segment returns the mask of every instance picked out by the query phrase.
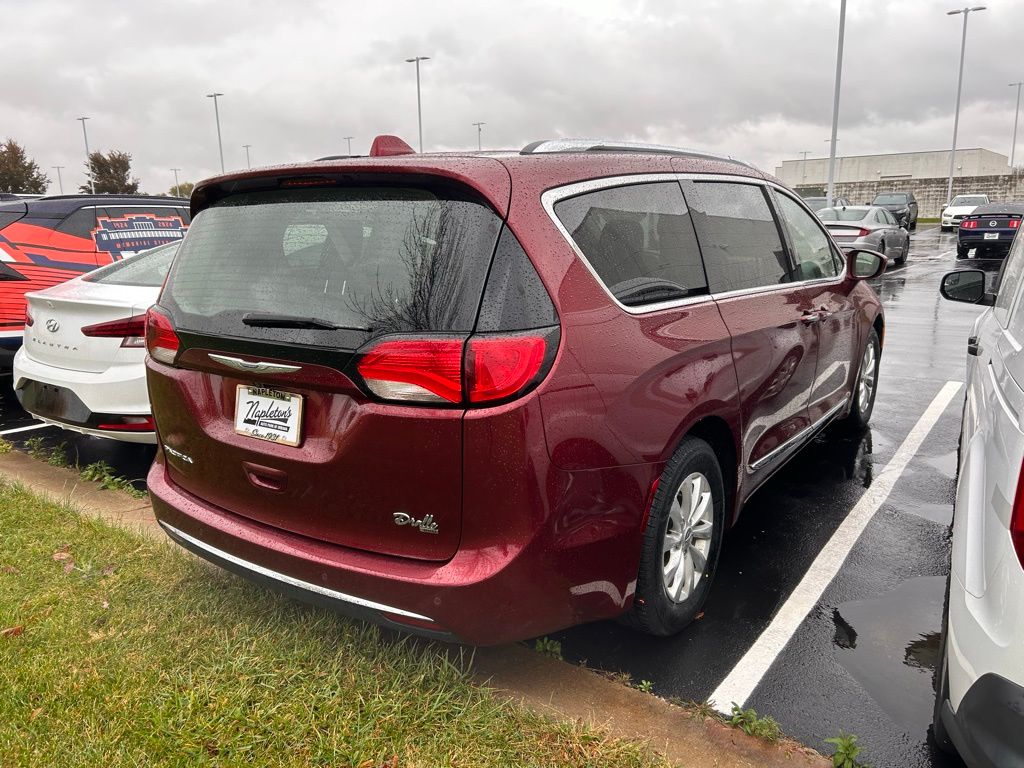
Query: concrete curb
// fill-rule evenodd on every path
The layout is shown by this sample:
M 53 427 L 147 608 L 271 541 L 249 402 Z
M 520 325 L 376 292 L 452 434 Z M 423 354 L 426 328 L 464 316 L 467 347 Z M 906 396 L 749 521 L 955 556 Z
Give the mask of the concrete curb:
M 679 765 L 725 768 L 774 768 L 782 766 L 825 768 L 832 762 L 809 748 L 792 741 L 769 743 L 753 738 L 714 719 L 697 719 L 687 710 L 656 697 L 612 681 L 586 669 L 549 658 L 518 644 L 468 650 L 473 654 L 472 670 L 476 679 L 498 693 L 543 715 L 588 723 L 615 737 L 645 742 Z M 81 480 L 76 470 L 53 467 L 16 450 L 0 455 L 0 478 L 19 483 L 52 501 L 68 503 L 84 513 L 162 541 L 167 539 L 153 516 L 150 503 L 116 491 L 100 489 L 100 483 Z

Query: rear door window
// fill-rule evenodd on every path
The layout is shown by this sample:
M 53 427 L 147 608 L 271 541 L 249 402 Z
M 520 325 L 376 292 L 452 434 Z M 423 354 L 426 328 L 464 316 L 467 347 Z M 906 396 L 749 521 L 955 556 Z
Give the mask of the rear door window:
M 779 193 L 775 195 L 779 203 L 780 212 L 788 231 L 793 249 L 795 268 L 793 279 L 799 281 L 836 277 L 838 273 L 836 258 L 828 237 L 816 220 L 794 201 L 784 194 Z
M 617 300 L 627 306 L 642 306 L 707 294 L 708 286 L 691 220 L 678 183 L 671 181 L 608 188 L 576 196 L 554 203 L 555 214 L 601 281 Z
M 778 227 L 761 185 L 729 182 L 684 182 L 684 189 L 698 237 L 711 292 L 716 293 L 778 285 L 790 281 L 791 270 Z
M 330 329 L 255 328 L 242 321 L 249 314 L 312 318 L 344 330 L 365 332 L 363 338 L 397 332 L 469 332 L 473 328 L 485 279 L 501 224 L 499 216 L 482 203 L 451 193 L 414 188 L 355 187 L 254 192 L 235 195 L 218 202 L 198 215 L 175 260 L 161 303 L 171 309 L 180 328 L 202 333 L 331 346 L 338 345 L 338 336 Z

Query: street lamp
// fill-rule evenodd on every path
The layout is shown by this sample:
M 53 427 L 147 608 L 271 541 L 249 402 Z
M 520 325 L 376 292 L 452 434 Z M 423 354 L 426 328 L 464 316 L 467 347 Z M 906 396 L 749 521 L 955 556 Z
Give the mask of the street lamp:
M 405 60 L 408 63 L 414 63 L 416 68 L 417 104 L 419 139 L 419 152 L 423 153 L 422 122 L 421 97 L 420 74 L 420 62 L 428 60 L 431 57 L 421 56 L 416 56 Z
M 1017 82 L 1009 84 L 1010 87 L 1016 86 L 1017 90 L 1017 99 L 1016 103 L 1014 124 L 1013 137 L 1011 146 L 1010 165 L 1011 169 L 1014 165 L 1015 155 L 1015 150 L 1017 139 L 1017 132 L 1021 95 L 1021 88 L 1024 82 Z
M 482 150 L 482 126 L 486 124 L 485 122 L 474 122 L 473 125 L 477 127 L 478 135 L 478 151 Z
M 52 166 L 57 171 L 60 194 L 63 195 L 64 193 L 61 175 L 61 170 L 65 166 Z
M 182 170 L 179 168 L 171 168 L 174 175 L 175 196 L 181 197 L 181 193 L 179 181 L 178 176 L 178 171 Z
M 245 145 L 241 145 L 246 149 L 247 168 L 251 169 L 250 149 L 252 145 L 250 144 L 244 144 Z
M 85 121 L 92 118 L 83 116 L 76 119 L 82 123 L 83 136 L 85 145 L 88 173 L 89 173 L 88 177 L 92 193 L 95 194 L 95 184 L 92 172 L 89 147 Z
M 354 136 L 347 136 L 342 138 L 347 141 L 347 145 L 348 147 L 347 152 L 348 156 L 352 156 L 351 141 Z
M 827 207 L 831 207 L 834 194 L 834 178 L 839 107 L 841 83 L 842 64 L 845 24 L 846 0 L 840 0 L 840 16 L 833 107 L 828 176 L 828 185 L 826 199 Z
M 208 98 L 212 98 L 215 106 L 215 115 L 217 130 L 221 170 L 223 174 L 225 172 L 224 159 L 219 118 L 218 97 L 223 96 L 223 93 L 216 92 L 207 95 Z
M 947 190 L 947 204 L 952 198 L 952 190 L 956 147 L 963 74 L 968 17 L 971 12 L 985 10 L 986 6 L 977 6 L 948 11 L 946 15 L 963 15 L 963 26 L 958 78 L 954 117 L 954 121 Z

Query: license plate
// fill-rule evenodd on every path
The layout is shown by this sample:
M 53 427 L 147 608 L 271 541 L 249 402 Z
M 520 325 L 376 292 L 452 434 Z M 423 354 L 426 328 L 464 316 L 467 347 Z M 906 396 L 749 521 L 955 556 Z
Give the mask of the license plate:
M 999 240 L 999 232 L 994 233 L 988 232 L 990 233 L 984 233 L 984 239 L 989 240 Z
M 263 440 L 296 447 L 301 439 L 301 430 L 303 397 L 297 394 L 261 387 L 238 385 L 236 392 L 235 432 Z

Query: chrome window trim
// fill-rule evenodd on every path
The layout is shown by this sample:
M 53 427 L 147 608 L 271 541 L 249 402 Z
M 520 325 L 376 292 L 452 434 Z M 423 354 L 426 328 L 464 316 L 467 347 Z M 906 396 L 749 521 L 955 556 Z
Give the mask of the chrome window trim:
M 815 422 L 753 463 L 748 464 L 748 469 L 754 472 L 773 459 L 807 439 L 815 433 L 837 414 L 841 409 L 847 405 L 849 398 L 844 398 L 842 402 L 832 408 Z
M 660 172 L 662 173 L 631 174 L 598 178 L 551 188 L 541 193 L 541 204 L 549 218 L 583 264 L 615 305 L 626 313 L 636 316 L 722 299 L 787 290 L 797 287 L 819 285 L 840 285 L 847 278 L 843 271 L 836 277 L 829 277 L 699 295 L 677 300 L 637 306 L 627 306 L 617 299 L 584 254 L 554 211 L 555 204 L 580 195 L 605 189 L 649 183 L 661 183 L 669 181 L 703 181 L 737 183 L 778 189 L 793 197 L 784 187 L 771 181 L 743 175 Z M 806 210 L 811 211 L 805 204 L 801 203 Z
M 221 550 L 190 535 L 161 520 L 160 524 L 171 537 L 187 542 L 193 546 L 213 556 L 265 577 L 270 578 L 287 585 L 361 607 L 423 621 L 435 623 L 433 619 L 413 612 L 334 590 L 280 573 L 256 564 Z

